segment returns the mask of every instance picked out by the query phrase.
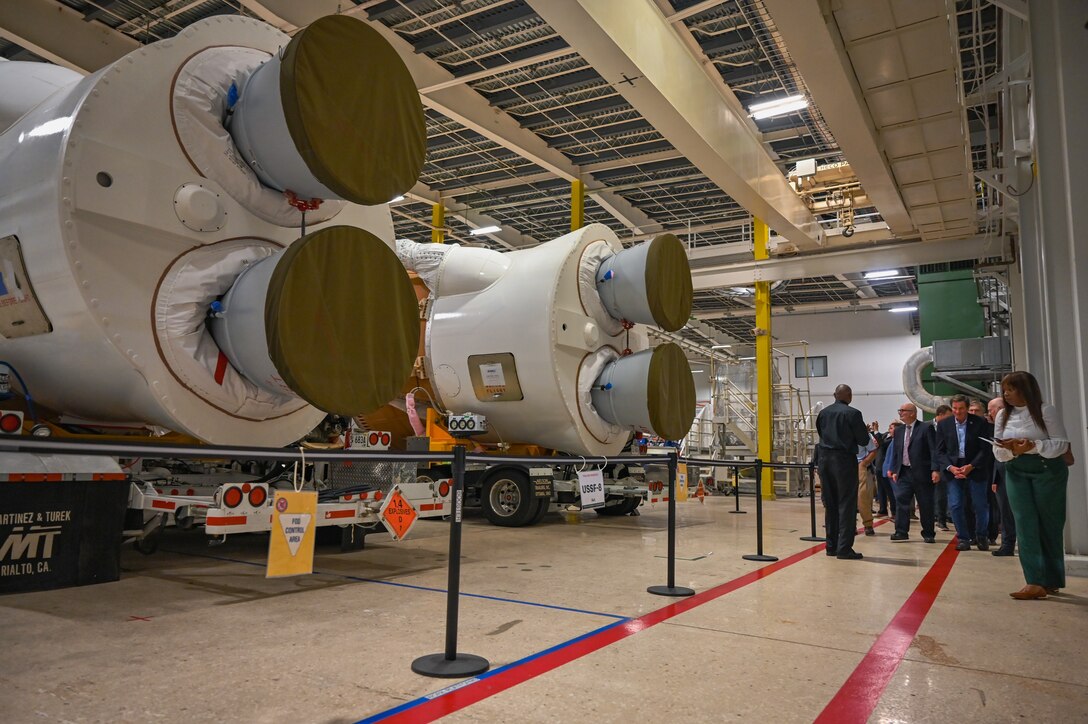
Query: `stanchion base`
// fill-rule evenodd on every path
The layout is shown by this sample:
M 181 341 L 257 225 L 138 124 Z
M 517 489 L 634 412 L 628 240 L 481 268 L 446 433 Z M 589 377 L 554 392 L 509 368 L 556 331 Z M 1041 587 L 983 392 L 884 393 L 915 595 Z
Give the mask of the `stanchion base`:
M 420 657 L 414 660 L 411 665 L 412 671 L 421 675 L 438 678 L 463 678 L 486 672 L 491 666 L 486 659 L 472 654 L 458 653 L 453 660 L 448 660 L 443 652 Z
M 728 513 L 733 514 L 747 514 L 747 511 L 739 510 L 734 510 L 732 511 L 727 511 Z
M 762 554 L 747 554 L 742 556 L 743 560 L 766 562 L 772 562 L 777 561 L 780 559 L 773 556 Z
M 647 591 L 652 594 L 662 596 L 681 597 L 694 595 L 695 591 L 689 588 L 674 586 L 660 585 L 648 587 Z
M 799 539 L 803 541 L 816 542 L 826 542 L 827 539 L 825 537 L 813 536 L 803 536 Z

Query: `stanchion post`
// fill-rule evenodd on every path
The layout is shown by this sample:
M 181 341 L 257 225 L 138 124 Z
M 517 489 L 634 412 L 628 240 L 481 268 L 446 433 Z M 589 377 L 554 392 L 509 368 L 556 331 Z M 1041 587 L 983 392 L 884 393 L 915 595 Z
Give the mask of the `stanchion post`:
M 675 586 L 675 533 L 677 469 L 678 463 L 676 450 L 670 454 L 668 466 L 669 487 L 668 510 L 667 559 L 667 586 L 649 586 L 647 591 L 653 595 L 680 597 L 694 595 L 694 589 Z
M 816 508 L 814 480 L 815 482 L 815 465 L 810 462 L 808 466 L 810 509 L 810 517 L 811 531 L 810 535 L 799 538 L 804 541 L 817 542 L 823 542 L 827 539 L 817 535 Z
M 763 477 L 763 471 L 764 463 L 761 459 L 757 458 L 755 462 L 755 471 L 756 485 L 755 489 L 756 505 L 757 549 L 757 554 L 747 554 L 742 556 L 743 559 L 753 561 L 762 561 L 771 562 L 779 560 L 777 557 L 763 554 L 763 517 L 762 510 L 763 506 L 761 490 Z
M 734 465 L 732 469 L 733 471 L 733 492 L 735 499 L 735 509 L 728 513 L 735 514 L 746 514 L 747 512 L 740 509 L 739 475 L 740 465 Z
M 490 668 L 489 661 L 479 656 L 457 652 L 460 562 L 461 554 L 461 531 L 464 494 L 465 460 L 465 446 L 454 446 L 452 471 L 453 477 L 453 488 L 451 496 L 453 507 L 450 522 L 449 555 L 445 652 L 421 656 L 413 661 L 411 668 L 415 673 L 436 678 L 462 678 L 482 673 Z

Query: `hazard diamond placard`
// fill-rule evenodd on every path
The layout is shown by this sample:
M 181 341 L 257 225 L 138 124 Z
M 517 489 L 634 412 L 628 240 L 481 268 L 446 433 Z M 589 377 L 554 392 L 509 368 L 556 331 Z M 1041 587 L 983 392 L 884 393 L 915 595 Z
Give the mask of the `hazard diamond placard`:
M 385 503 L 380 512 L 382 521 L 394 540 L 400 540 L 405 537 L 418 518 L 417 510 L 401 494 L 399 488 L 394 487 L 387 498 Z

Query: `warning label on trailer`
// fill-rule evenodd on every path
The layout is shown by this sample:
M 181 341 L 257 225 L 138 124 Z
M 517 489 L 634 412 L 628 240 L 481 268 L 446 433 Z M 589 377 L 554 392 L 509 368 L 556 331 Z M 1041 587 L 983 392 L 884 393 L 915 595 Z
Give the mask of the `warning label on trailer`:
M 266 577 L 279 577 L 312 573 L 317 503 L 317 493 L 312 492 L 276 491 L 273 516 Z
M 417 519 L 417 513 L 413 506 L 403 497 L 398 489 L 394 489 L 382 510 L 382 520 L 390 534 L 397 540 L 403 539 Z

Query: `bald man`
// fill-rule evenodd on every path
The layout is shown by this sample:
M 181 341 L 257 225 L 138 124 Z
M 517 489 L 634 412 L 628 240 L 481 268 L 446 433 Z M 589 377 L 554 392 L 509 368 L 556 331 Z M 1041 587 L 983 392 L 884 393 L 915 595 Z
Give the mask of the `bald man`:
M 903 425 L 896 429 L 892 450 L 894 458 L 889 467 L 897 501 L 895 523 L 896 531 L 889 539 L 894 542 L 907 541 L 909 537 L 911 506 L 912 498 L 917 500 L 922 538 L 925 543 L 935 543 L 934 517 L 935 489 L 939 476 L 933 466 L 930 423 L 917 420 L 917 407 L 913 402 L 907 401 L 899 407 L 899 416 Z
M 835 390 L 833 404 L 821 410 L 815 423 L 819 438 L 816 453 L 825 510 L 825 524 L 827 540 L 826 554 L 845 560 L 856 560 L 864 557 L 852 548 L 856 534 L 857 501 L 859 485 L 857 449 L 869 444 L 870 438 L 867 427 L 859 410 L 851 407 L 852 391 L 848 385 L 840 384 Z

